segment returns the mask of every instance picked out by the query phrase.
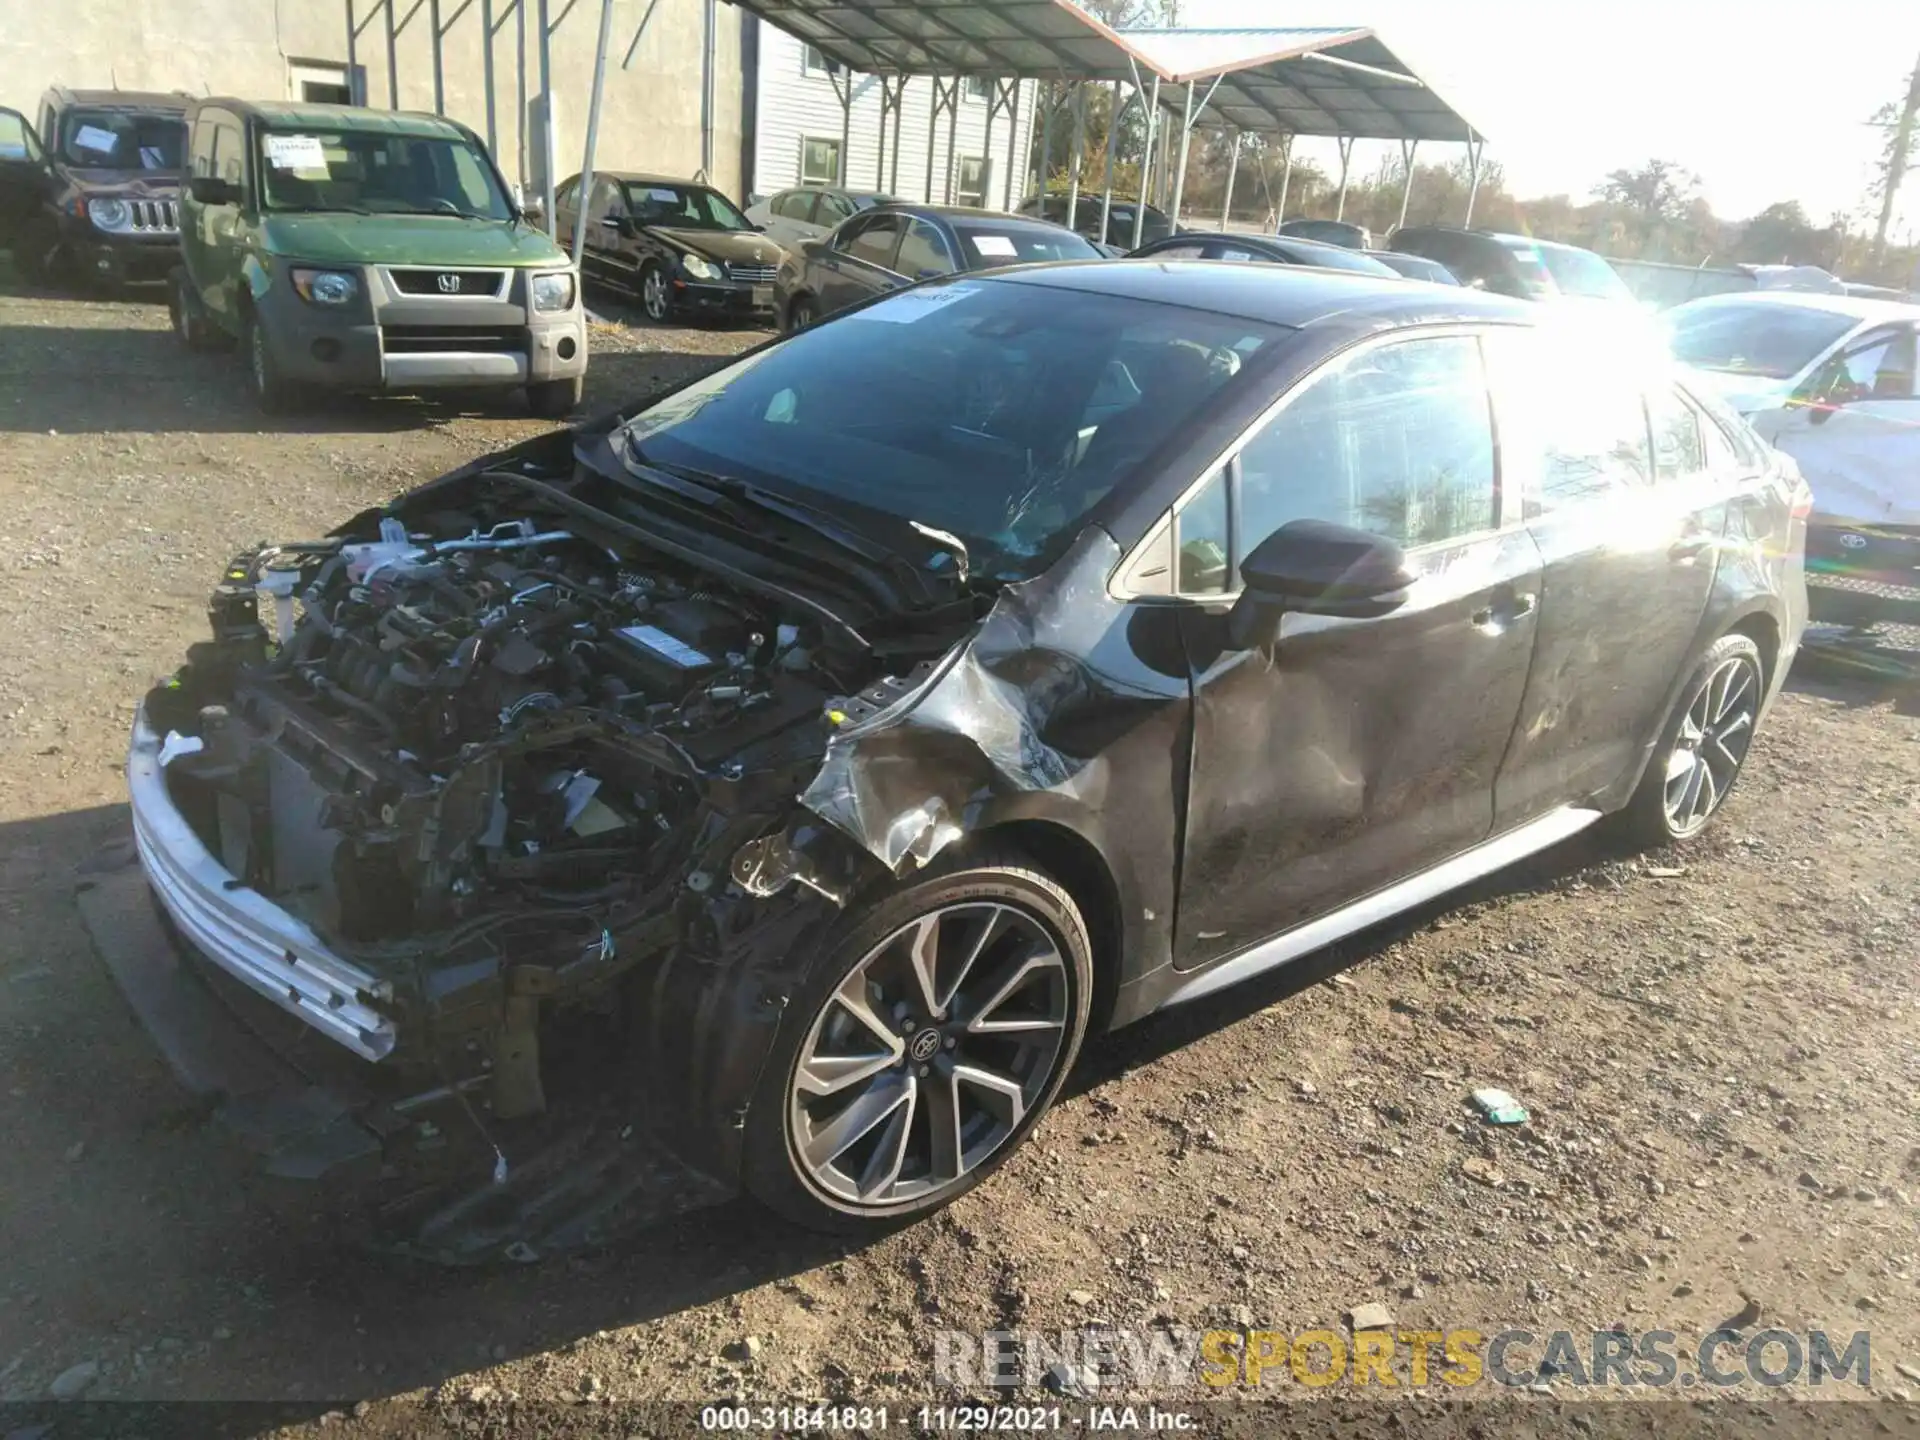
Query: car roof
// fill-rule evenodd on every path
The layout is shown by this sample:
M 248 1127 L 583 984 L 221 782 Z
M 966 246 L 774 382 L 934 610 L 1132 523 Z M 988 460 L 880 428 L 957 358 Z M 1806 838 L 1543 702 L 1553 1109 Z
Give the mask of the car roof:
M 1472 321 L 1537 322 L 1538 306 L 1462 287 L 1410 285 L 1400 278 L 1298 266 L 1272 266 L 1196 260 L 1145 259 L 1040 263 L 994 274 L 992 283 L 1026 284 L 1108 294 L 1214 312 L 1297 329 L 1337 316 L 1363 316 L 1378 325 Z
M 55 86 L 48 93 L 56 98 L 61 107 L 78 106 L 135 110 L 157 110 L 183 113 L 196 97 L 185 91 L 165 92 L 77 89 Z
M 469 132 L 456 122 L 427 112 L 397 111 L 311 102 L 246 100 L 233 97 L 215 96 L 196 101 L 196 106 L 222 108 L 273 126 L 310 127 L 337 131 L 375 133 L 454 140 L 468 138 Z
M 644 172 L 605 170 L 595 169 L 594 179 L 608 179 L 627 184 L 647 184 L 668 185 L 712 190 L 717 188 L 705 182 L 684 177 Z M 578 173 L 560 183 L 570 183 L 581 178 Z
M 1820 311 L 1850 318 L 1861 324 L 1880 322 L 1912 322 L 1920 319 L 1920 305 L 1891 300 L 1812 291 L 1747 290 L 1700 297 L 1685 302 L 1674 309 L 1728 308 L 1736 305 Z

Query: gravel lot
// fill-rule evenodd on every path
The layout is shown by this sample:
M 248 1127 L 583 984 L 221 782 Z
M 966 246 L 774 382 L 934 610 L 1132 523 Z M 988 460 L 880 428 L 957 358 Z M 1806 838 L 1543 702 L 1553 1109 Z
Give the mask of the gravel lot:
M 406 401 L 342 402 L 267 427 L 248 408 L 233 360 L 181 352 L 158 305 L 37 298 L 0 286 L 0 1089 L 0 1400 L 34 1400 L 74 1365 L 94 1365 L 93 1397 L 273 1399 L 324 1409 L 368 1399 L 354 1433 L 406 1433 L 418 1398 L 929 1396 L 932 1330 L 1168 1323 L 1341 1328 L 1353 1306 L 1380 1303 L 1408 1328 L 1673 1329 L 1686 1341 L 1757 1305 L 1760 1325 L 1871 1332 L 1876 1391 L 1920 1392 L 1920 964 L 1920 722 L 1875 691 L 1801 677 L 1763 731 L 1741 789 L 1706 839 L 1682 852 L 1624 860 L 1569 846 L 1288 975 L 1145 1024 L 1093 1047 L 1070 1095 L 996 1181 L 932 1222 L 851 1251 L 791 1230 L 742 1202 L 688 1216 L 600 1253 L 501 1270 L 448 1271 L 356 1254 L 307 1205 L 287 1203 L 190 1114 L 90 948 L 71 899 L 73 870 L 124 818 L 120 761 L 134 698 L 204 628 L 204 594 L 228 556 L 263 537 L 305 533 L 539 427 L 525 416 Z M 758 339 L 754 333 L 614 326 L 595 333 L 589 411 L 672 381 Z M 1532 1109 L 1529 1125 L 1494 1130 L 1465 1103 L 1476 1085 L 1504 1085 Z

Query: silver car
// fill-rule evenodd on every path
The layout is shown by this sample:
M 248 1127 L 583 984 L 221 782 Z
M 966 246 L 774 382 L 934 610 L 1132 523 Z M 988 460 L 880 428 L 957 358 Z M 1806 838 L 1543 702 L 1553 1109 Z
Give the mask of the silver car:
M 745 211 L 747 218 L 775 240 L 789 246 L 826 235 L 846 219 L 864 210 L 893 202 L 893 197 L 878 192 L 846 190 L 832 187 L 800 186 L 755 199 Z

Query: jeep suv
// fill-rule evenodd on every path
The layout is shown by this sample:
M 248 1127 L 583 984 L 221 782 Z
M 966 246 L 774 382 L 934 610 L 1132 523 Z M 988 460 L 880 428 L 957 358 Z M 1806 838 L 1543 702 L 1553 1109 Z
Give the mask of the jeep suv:
M 38 284 L 75 275 L 113 289 L 127 282 L 162 281 L 177 262 L 177 206 L 185 146 L 187 95 L 55 88 L 42 97 L 36 126 L 17 111 L 0 111 L 0 244 L 10 244 L 17 268 L 25 279 Z
M 576 269 L 545 231 L 529 223 L 480 140 L 465 126 L 436 116 L 332 106 L 213 98 L 192 104 L 180 265 L 173 278 L 171 306 L 175 330 L 189 347 L 203 350 L 238 341 L 256 401 L 271 413 L 313 388 L 360 392 L 524 388 L 534 414 L 557 419 L 578 404 L 587 362 L 587 338 Z

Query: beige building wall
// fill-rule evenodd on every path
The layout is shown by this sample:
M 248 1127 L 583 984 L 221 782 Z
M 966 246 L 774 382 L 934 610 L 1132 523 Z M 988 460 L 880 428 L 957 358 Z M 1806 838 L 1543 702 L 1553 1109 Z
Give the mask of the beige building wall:
M 525 89 L 537 95 L 539 0 L 352 0 L 357 34 L 350 47 L 345 0 L 0 0 L 0 103 L 30 115 L 46 86 L 170 90 L 268 100 L 298 97 L 297 78 L 320 78 L 353 62 L 363 68 L 367 104 L 382 108 L 390 103 L 386 5 L 393 4 L 399 107 L 434 110 L 433 15 L 439 13 L 445 113 L 487 135 L 484 15 L 492 9 L 496 155 L 508 178 L 533 179 L 521 166 L 520 27 L 524 26 Z M 702 164 L 701 83 L 705 0 L 616 0 L 596 165 L 693 176 Z M 601 7 L 600 0 L 548 0 L 559 178 L 580 169 Z M 737 196 L 742 148 L 741 12 L 726 3 L 715 3 L 711 183 Z

